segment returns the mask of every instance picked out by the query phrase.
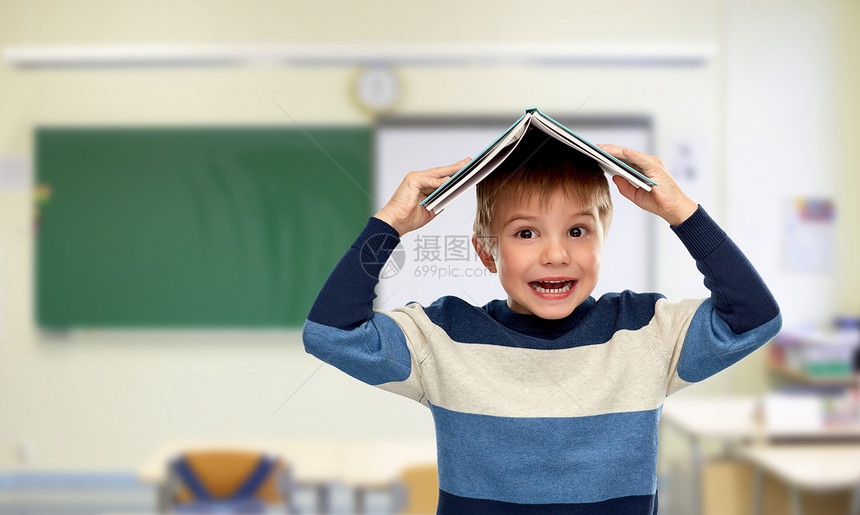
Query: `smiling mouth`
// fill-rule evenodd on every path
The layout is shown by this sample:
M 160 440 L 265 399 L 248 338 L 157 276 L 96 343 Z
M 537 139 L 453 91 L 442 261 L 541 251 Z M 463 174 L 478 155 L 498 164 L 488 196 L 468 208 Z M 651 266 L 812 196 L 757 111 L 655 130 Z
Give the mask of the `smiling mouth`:
M 575 282 L 574 280 L 568 280 L 564 281 L 534 281 L 529 283 L 530 287 L 537 292 L 542 294 L 565 293 L 571 290 Z

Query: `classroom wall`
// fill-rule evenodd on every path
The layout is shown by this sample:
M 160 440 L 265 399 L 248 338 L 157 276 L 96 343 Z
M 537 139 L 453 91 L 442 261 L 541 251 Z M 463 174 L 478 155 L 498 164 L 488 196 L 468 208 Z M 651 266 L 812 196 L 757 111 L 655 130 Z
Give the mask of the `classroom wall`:
M 800 278 L 784 272 L 776 246 L 782 218 L 771 206 L 805 188 L 773 183 L 774 171 L 760 153 L 791 152 L 779 161 L 781 177 L 797 178 L 815 168 L 814 193 L 856 195 L 860 184 L 845 180 L 857 167 L 848 156 L 828 155 L 834 139 L 846 143 L 851 118 L 838 108 L 859 111 L 849 89 L 833 89 L 850 78 L 857 82 L 857 67 L 833 66 L 834 55 L 858 62 L 857 47 L 840 46 L 851 1 L 788 2 L 724 0 L 640 2 L 629 0 L 601 2 L 497 2 L 491 13 L 480 2 L 318 2 L 305 4 L 225 1 L 124 2 L 89 0 L 77 2 L 8 0 L 0 3 L 0 46 L 79 44 L 83 45 L 326 42 L 498 42 L 510 38 L 518 41 L 713 45 L 717 56 L 709 66 L 694 70 L 616 70 L 603 67 L 543 70 L 516 68 L 410 68 L 402 70 L 407 90 L 402 114 L 520 112 L 524 106 L 537 105 L 549 112 L 571 110 L 587 99 L 582 113 L 662 114 L 656 121 L 658 154 L 669 163 L 677 141 L 692 138 L 706 149 L 710 170 L 692 189 L 747 251 L 779 295 L 788 318 L 799 323 L 838 309 L 860 311 L 850 288 L 826 275 Z M 32 205 L 28 189 L 0 189 L 0 469 L 133 469 L 165 439 L 198 435 L 361 437 L 432 437 L 430 414 L 418 404 L 360 384 L 303 352 L 298 331 L 256 333 L 79 331 L 71 335 L 42 334 L 34 328 L 32 305 Z M 346 68 L 297 68 L 73 70 L 16 71 L 0 64 L 0 156 L 29 156 L 33 128 L 42 124 L 251 124 L 362 123 L 368 119 L 349 102 L 347 86 L 354 70 Z M 702 289 L 695 271 L 668 230 L 657 232 L 661 259 L 655 284 L 672 297 Z M 698 389 L 698 393 L 758 390 L 767 385 L 756 357 Z M 840 272 L 856 281 L 857 271 L 845 258 L 858 250 L 841 217 Z M 761 144 L 751 145 L 744 135 L 755 129 Z M 792 59 L 774 59 L 787 44 Z M 814 295 L 797 295 L 797 280 Z M 796 144 L 798 123 L 807 144 Z M 803 69 L 816 72 L 798 83 Z
M 843 307 L 837 305 L 836 289 L 848 287 L 831 270 L 802 270 L 788 265 L 789 239 L 787 217 L 795 199 L 808 197 L 834 199 L 839 179 L 840 158 L 832 149 L 838 129 L 834 122 L 841 102 L 831 92 L 842 76 L 835 55 L 840 44 L 837 28 L 841 3 L 823 2 L 758 0 L 754 2 L 732 1 L 725 3 L 725 29 L 722 46 L 726 55 L 724 91 L 725 140 L 724 203 L 727 229 L 764 277 L 780 304 L 786 329 L 826 322 Z M 770 378 L 764 373 L 766 353 L 762 350 L 719 377 L 727 383 L 727 391 L 756 392 L 768 386 Z M 837 207 L 839 224 L 847 223 L 841 214 L 843 202 Z

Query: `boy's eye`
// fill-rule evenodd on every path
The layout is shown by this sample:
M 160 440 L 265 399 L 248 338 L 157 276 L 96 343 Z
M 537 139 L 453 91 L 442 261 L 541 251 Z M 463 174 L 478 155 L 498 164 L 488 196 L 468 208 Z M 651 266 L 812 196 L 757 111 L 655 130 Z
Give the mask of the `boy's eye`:
M 569 234 L 571 237 L 578 238 L 584 236 L 586 231 L 585 228 L 581 227 L 575 227 L 570 229 Z
M 530 229 L 520 229 L 516 234 L 519 238 L 524 239 L 529 239 L 534 237 L 534 232 Z

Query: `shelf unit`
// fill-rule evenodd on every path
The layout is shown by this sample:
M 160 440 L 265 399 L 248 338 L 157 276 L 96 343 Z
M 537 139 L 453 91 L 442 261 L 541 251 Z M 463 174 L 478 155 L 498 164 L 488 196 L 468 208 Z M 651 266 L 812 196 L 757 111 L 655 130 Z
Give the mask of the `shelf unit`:
M 860 374 L 853 374 L 849 376 L 827 377 L 813 376 L 796 369 L 787 366 L 772 359 L 768 359 L 767 366 L 770 371 L 786 379 L 805 384 L 817 386 L 833 386 L 848 387 L 860 385 Z

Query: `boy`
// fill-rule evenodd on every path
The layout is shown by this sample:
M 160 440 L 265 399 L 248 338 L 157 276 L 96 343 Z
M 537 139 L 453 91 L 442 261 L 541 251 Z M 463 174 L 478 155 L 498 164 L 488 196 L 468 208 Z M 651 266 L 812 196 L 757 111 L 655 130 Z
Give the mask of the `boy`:
M 414 399 L 429 407 L 435 422 L 440 493 L 437 514 L 657 514 L 656 472 L 658 419 L 665 396 L 728 367 L 772 338 L 782 326 L 777 304 L 750 263 L 701 207 L 684 194 L 657 158 L 608 144 L 600 148 L 636 167 L 660 185 L 647 192 L 615 176 L 613 180 L 623 196 L 667 221 L 694 258 L 711 293 L 710 299 L 670 303 L 659 294 L 623 292 L 590 297 L 599 275 L 601 253 L 612 211 L 608 182 L 598 166 L 550 138 L 539 149 L 524 147 L 508 161 L 522 166 L 497 170 L 477 185 L 478 206 L 473 243 L 484 265 L 498 277 L 509 298 L 477 307 L 449 295 L 425 307 L 415 303 L 386 312 L 373 312 L 374 290 L 382 264 L 403 235 L 428 223 L 435 216 L 417 204 L 467 162 L 408 174 L 385 207 L 375 215 L 329 277 L 306 320 L 303 335 L 306 351 L 365 382 Z

